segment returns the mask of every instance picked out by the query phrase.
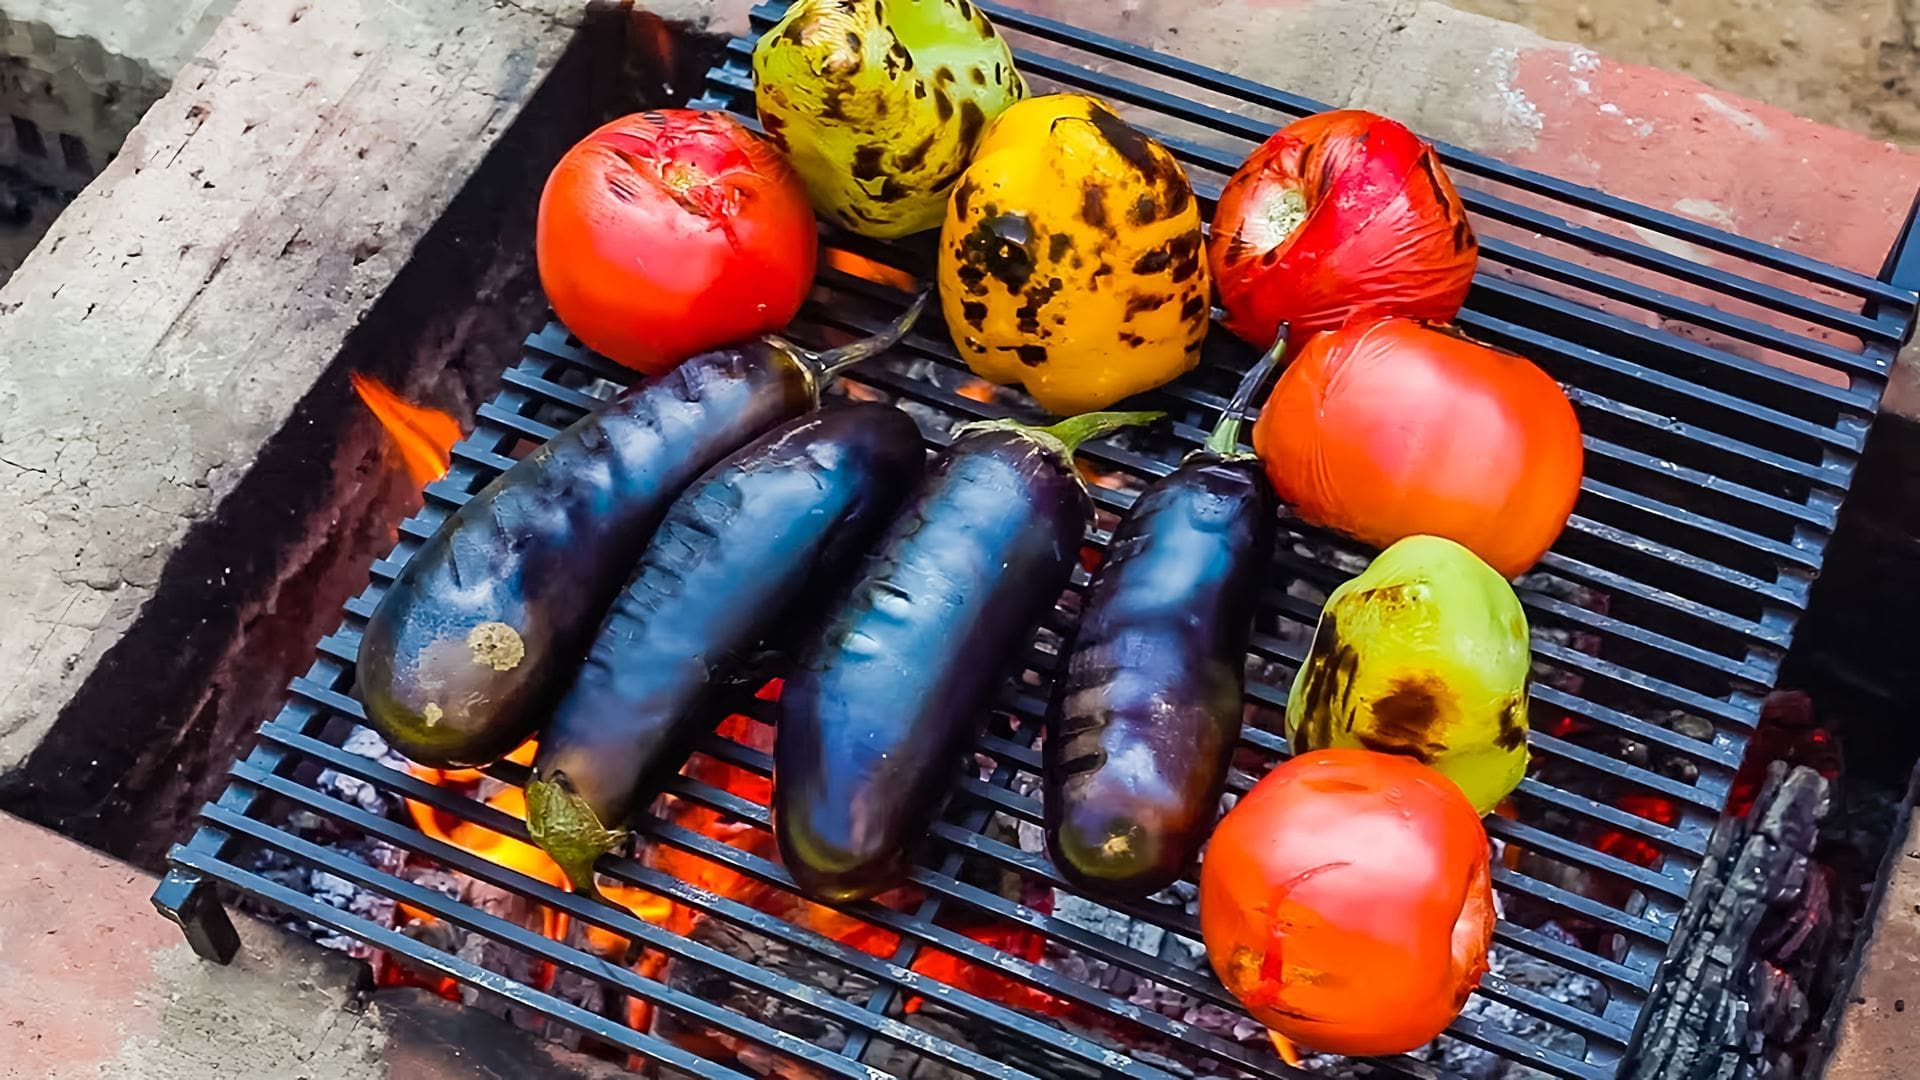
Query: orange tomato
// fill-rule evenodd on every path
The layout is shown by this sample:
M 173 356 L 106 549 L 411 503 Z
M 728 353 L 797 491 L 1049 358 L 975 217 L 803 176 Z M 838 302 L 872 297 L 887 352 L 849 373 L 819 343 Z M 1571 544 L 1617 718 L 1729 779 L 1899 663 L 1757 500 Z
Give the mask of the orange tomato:
M 1221 191 L 1207 253 L 1230 331 L 1259 347 L 1269 345 L 1283 321 L 1299 337 L 1360 318 L 1396 315 L 1435 321 L 1451 320 L 1465 300 L 1477 260 L 1477 243 L 1461 201 L 1432 148 L 1399 123 L 1363 110 L 1340 110 L 1302 118 L 1279 130 L 1249 156 Z
M 1280 1036 L 1320 1051 L 1353 1056 L 1406 1052 L 1427 1043 L 1450 1023 L 1487 969 L 1486 957 L 1494 925 L 1487 837 L 1471 805 L 1453 782 L 1412 759 L 1364 750 L 1325 750 L 1298 756 L 1269 772 L 1220 822 L 1205 855 L 1200 878 L 1200 922 L 1210 961 L 1223 982 L 1255 1018 Z
M 1578 417 L 1556 381 L 1524 359 L 1406 319 L 1386 319 L 1354 324 L 1312 337 L 1277 382 L 1255 425 L 1252 443 L 1278 493 L 1300 516 L 1382 548 L 1411 535 L 1439 535 L 1467 547 L 1506 578 L 1527 571 L 1556 540 L 1576 503 L 1584 464 Z
M 624 365 L 655 375 L 698 353 L 781 328 L 795 316 L 812 283 L 817 255 L 817 228 L 800 178 L 776 150 L 727 114 L 680 110 L 632 114 L 599 128 L 569 150 L 549 176 L 538 209 L 536 252 L 541 282 L 559 319 L 588 347 Z

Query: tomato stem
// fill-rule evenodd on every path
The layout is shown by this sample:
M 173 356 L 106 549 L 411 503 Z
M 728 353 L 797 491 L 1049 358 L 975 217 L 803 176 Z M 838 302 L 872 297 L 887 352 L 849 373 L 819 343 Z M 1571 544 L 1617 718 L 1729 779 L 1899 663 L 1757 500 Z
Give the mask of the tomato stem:
M 1240 433 L 1246 411 L 1251 404 L 1253 396 L 1279 366 L 1286 352 L 1289 336 L 1289 325 L 1282 321 L 1273 344 L 1246 373 L 1203 447 L 1205 452 L 1223 459 L 1237 457 Z
M 929 302 L 932 292 L 930 288 L 921 291 L 912 304 L 886 328 L 870 337 L 841 346 L 823 353 L 805 355 L 814 367 L 816 377 L 824 381 L 834 376 L 847 367 L 885 351 L 898 344 L 911 329 Z

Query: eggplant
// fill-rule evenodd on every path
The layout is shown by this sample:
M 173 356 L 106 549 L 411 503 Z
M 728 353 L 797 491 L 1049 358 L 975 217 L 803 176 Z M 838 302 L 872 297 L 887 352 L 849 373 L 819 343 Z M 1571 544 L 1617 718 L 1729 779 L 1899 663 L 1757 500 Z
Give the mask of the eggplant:
M 888 405 L 866 404 L 835 408 L 790 422 L 714 467 L 676 499 L 544 730 L 527 793 L 529 831 L 583 893 L 594 894 L 593 863 L 625 838 L 622 826 L 637 801 L 678 769 L 715 698 L 750 667 L 750 650 L 805 610 L 819 610 L 905 501 L 924 470 L 926 452 L 918 428 L 906 414 Z
M 1238 448 L 1242 414 L 1279 359 L 1280 343 L 1248 372 L 1208 441 L 1172 472 L 1146 489 L 1117 529 L 1090 586 L 1048 714 L 1043 747 L 1043 801 L 1048 851 L 1060 875 L 1085 893 L 1112 900 L 1139 899 L 1166 887 L 1183 873 L 1211 830 L 1242 723 L 1245 658 L 1262 575 L 1272 558 L 1277 530 L 1275 494 L 1257 459 Z
M 674 498 L 712 465 L 770 429 L 815 407 L 821 382 L 842 367 L 886 349 L 902 337 L 927 301 L 924 295 L 882 334 L 817 356 L 773 335 L 692 357 L 661 377 L 634 386 L 560 433 L 501 475 L 450 517 L 410 560 L 383 597 L 364 631 L 358 655 L 358 687 L 369 722 L 397 751 L 435 768 L 486 765 L 531 736 L 589 645 L 601 621 Z
M 1070 458 L 1079 442 L 1122 426 L 1150 421 L 1157 413 L 1093 413 L 1042 430 L 1002 420 L 963 428 L 864 564 L 846 595 L 804 647 L 781 695 L 775 745 L 773 824 L 784 863 L 806 895 L 831 903 L 866 898 L 897 884 L 904 872 L 906 844 L 925 832 L 938 800 L 1029 635 L 1069 581 L 1091 510 L 1091 499 Z

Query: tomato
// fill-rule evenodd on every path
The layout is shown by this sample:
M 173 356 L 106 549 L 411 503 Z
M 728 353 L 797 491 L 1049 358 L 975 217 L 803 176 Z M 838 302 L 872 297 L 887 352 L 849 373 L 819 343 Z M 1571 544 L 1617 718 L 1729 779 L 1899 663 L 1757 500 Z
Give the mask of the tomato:
M 1479 251 L 1463 205 L 1432 148 L 1399 123 L 1366 111 L 1341 110 L 1302 118 L 1276 132 L 1243 163 L 1223 189 L 1216 208 L 1208 253 L 1229 330 L 1258 347 L 1269 345 L 1284 321 L 1297 338 L 1359 318 L 1395 315 L 1434 321 L 1452 320 L 1466 297 Z
M 812 284 L 817 254 L 816 225 L 801 181 L 776 150 L 726 114 L 681 110 L 633 114 L 600 127 L 568 151 L 549 176 L 538 209 L 536 251 L 542 286 L 561 321 L 588 347 L 626 366 L 656 375 L 697 353 L 781 328 L 794 317 Z
M 1409 758 L 1363 750 L 1323 750 L 1294 758 L 1271 771 L 1220 821 L 1205 855 L 1200 876 L 1200 922 L 1210 961 L 1220 978 L 1256 1019 L 1287 1039 L 1330 1054 L 1375 1055 L 1409 1051 L 1430 1041 L 1456 1016 L 1487 967 L 1486 957 L 1495 922 L 1487 837 L 1473 808 L 1450 780 Z
M 1581 435 L 1575 412 L 1556 381 L 1523 358 L 1403 318 L 1350 324 L 1311 338 L 1277 382 L 1254 427 L 1253 444 L 1280 497 L 1300 516 L 1382 548 L 1412 534 L 1441 536 L 1464 545 L 1508 579 L 1530 568 L 1559 536 L 1578 498 L 1583 466 Z

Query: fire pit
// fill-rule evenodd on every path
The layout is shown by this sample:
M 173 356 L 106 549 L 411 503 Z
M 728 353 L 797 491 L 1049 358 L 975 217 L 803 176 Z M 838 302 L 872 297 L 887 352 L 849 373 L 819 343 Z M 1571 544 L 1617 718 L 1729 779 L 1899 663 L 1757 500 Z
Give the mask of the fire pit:
M 905 890 L 836 911 L 798 899 L 768 840 L 766 703 L 743 697 L 637 827 L 643 854 L 605 862 L 620 908 L 569 894 L 531 851 L 516 813 L 523 763 L 458 777 L 410 769 L 365 728 L 351 688 L 360 631 L 385 585 L 453 508 L 632 374 L 584 351 L 557 322 L 539 330 L 391 555 L 246 757 L 192 841 L 176 849 L 155 900 L 206 957 L 226 959 L 235 945 L 216 889 L 234 889 L 377 959 L 383 979 L 482 993 L 518 1022 L 565 1028 L 603 1048 L 697 1076 L 1295 1076 L 1205 966 L 1188 883 L 1120 910 L 1076 897 L 1049 865 L 1038 840 L 1037 739 L 1060 634 L 1078 606 L 1069 592 L 964 768 Z M 1460 323 L 1477 337 L 1525 354 L 1566 385 L 1586 431 L 1588 477 L 1567 533 L 1518 590 L 1534 627 L 1533 771 L 1488 831 L 1500 843 L 1495 969 L 1447 1035 L 1421 1053 L 1367 1064 L 1384 1074 L 1500 1076 L 1521 1065 L 1560 1078 L 1622 1076 L 1658 991 L 1683 973 L 1663 967 L 1782 657 L 1793 637 L 1897 349 L 1911 331 L 1919 269 L 1904 239 L 1879 281 L 1461 150 L 1443 148 L 1483 236 L 1483 269 Z M 1013 9 L 982 4 L 1014 40 L 1037 89 L 1074 88 L 1104 96 L 1182 157 L 1206 203 L 1256 139 L 1319 104 Z M 1278 720 L 1326 591 L 1365 564 L 1359 547 L 1288 519 L 1249 659 L 1248 722 L 1232 792 L 1287 752 Z M 1172 416 L 1172 434 L 1108 441 L 1085 453 L 1102 519 L 1087 541 L 1097 547 L 1138 490 L 1197 444 L 1252 354 L 1216 333 L 1197 372 L 1150 396 Z M 938 447 L 958 421 L 1006 415 L 1015 402 L 969 377 L 937 328 L 924 327 L 896 353 L 849 378 L 846 393 L 902 402 Z M 886 280 L 928 274 L 931 247 L 830 236 L 836 257 L 793 335 L 815 347 L 879 328 L 905 301 Z M 747 38 L 709 74 L 706 106 L 753 114 Z M 1312 1058 L 1312 1069 L 1347 1074 L 1352 1063 Z M 753 13 L 756 33 L 779 15 L 766 6 Z

